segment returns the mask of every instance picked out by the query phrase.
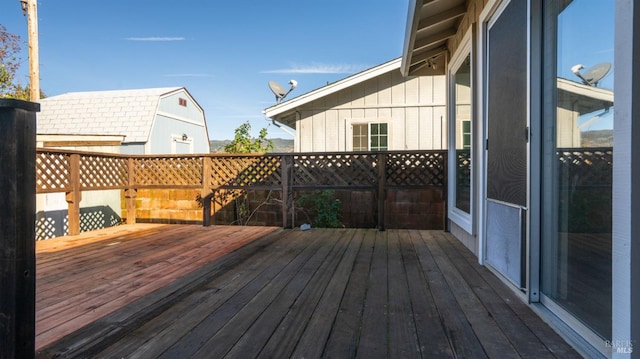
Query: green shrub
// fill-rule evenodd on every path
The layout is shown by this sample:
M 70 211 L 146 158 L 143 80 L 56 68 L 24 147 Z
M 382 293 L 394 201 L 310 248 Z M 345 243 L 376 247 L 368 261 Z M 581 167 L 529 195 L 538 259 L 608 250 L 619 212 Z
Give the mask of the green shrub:
M 296 206 L 303 210 L 304 213 L 309 217 L 309 212 L 315 215 L 314 220 L 311 221 L 314 227 L 323 228 L 339 228 L 343 227 L 341 220 L 341 210 L 342 204 L 340 200 L 335 197 L 334 191 L 330 190 L 319 190 L 311 192 L 304 192 L 296 199 Z

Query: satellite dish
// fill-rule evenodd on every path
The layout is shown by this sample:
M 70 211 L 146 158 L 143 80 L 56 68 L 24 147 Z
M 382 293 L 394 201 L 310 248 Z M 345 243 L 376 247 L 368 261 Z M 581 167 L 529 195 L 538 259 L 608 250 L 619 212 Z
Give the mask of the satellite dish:
M 590 68 L 582 74 L 579 71 L 585 67 L 583 65 L 579 64 L 572 67 L 572 71 L 575 75 L 579 77 L 585 85 L 593 86 L 597 86 L 598 82 L 602 80 L 609 72 L 611 68 L 611 63 L 600 63 Z
M 275 81 L 269 81 L 268 83 L 269 87 L 274 94 L 276 98 L 276 102 L 279 103 L 293 90 L 295 89 L 297 85 L 297 81 L 295 80 L 290 80 L 289 83 L 291 86 L 289 90 L 288 91 L 284 89 L 284 87 Z

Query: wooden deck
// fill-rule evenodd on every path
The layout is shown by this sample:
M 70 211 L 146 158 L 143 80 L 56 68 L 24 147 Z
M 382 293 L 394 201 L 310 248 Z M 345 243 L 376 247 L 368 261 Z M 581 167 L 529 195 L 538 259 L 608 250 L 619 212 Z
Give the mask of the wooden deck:
M 349 357 L 372 358 L 418 358 L 422 357 L 495 358 L 525 357 L 546 358 L 571 358 L 579 355 L 487 269 L 478 265 L 475 256 L 445 232 L 408 230 L 339 229 L 285 230 L 275 228 L 183 225 L 135 225 L 37 243 L 37 345 L 39 357 L 150 358 L 285 358 Z

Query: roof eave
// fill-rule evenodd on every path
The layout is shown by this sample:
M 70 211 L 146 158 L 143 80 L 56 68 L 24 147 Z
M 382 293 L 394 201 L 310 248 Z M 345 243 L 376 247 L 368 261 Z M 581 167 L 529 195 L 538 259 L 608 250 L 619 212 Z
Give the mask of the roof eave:
M 445 75 L 449 54 L 449 39 L 459 35 L 460 26 L 463 22 L 463 18 L 467 15 L 467 8 L 465 0 L 410 0 L 403 50 L 401 71 L 403 76 Z
M 276 119 L 280 115 L 285 114 L 303 105 L 328 95 L 347 88 L 377 76 L 399 68 L 401 59 L 399 58 L 385 63 L 350 76 L 346 78 L 325 86 L 292 99 L 267 108 L 263 110 L 263 114 L 269 118 Z
M 401 74 L 406 77 L 409 73 L 417 29 L 420 18 L 420 12 L 422 5 L 422 0 L 409 0 L 409 5 L 405 32 L 405 36 L 402 56 L 401 69 Z

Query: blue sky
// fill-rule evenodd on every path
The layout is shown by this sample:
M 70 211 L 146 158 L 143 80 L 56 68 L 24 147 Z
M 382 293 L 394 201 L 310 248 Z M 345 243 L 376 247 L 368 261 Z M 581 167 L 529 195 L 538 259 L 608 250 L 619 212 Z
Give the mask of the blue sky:
M 559 19 L 558 34 L 559 49 L 558 60 L 558 72 L 560 76 L 573 81 L 580 82 L 579 78 L 572 73 L 571 69 L 574 65 L 581 64 L 585 66 L 581 73 L 598 64 L 605 63 L 613 64 L 611 70 L 598 84 L 598 88 L 613 89 L 615 68 L 614 59 L 614 38 L 615 18 L 614 14 L 615 0 L 583 0 L 572 3 L 564 10 Z M 599 110 L 579 117 L 580 125 L 586 125 L 582 130 L 600 130 L 613 128 L 613 118 L 614 110 L 607 111 Z M 591 19 L 585 22 L 584 19 Z
M 269 80 L 275 80 L 288 88 L 287 82 L 292 79 L 298 80 L 298 88 L 287 97 L 292 98 L 363 70 L 401 56 L 409 0 L 373 0 L 365 2 L 344 0 L 216 1 L 173 1 L 127 0 L 93 1 L 68 0 L 62 1 L 40 0 L 38 4 L 41 87 L 47 97 L 68 92 L 179 86 L 185 86 L 204 109 L 211 139 L 232 139 L 234 129 L 247 120 L 251 121 L 254 134 L 268 125 L 261 110 L 276 103 L 267 85 Z M 0 5 L 0 22 L 8 31 L 22 36 L 23 62 L 18 81 L 28 84 L 27 25 L 18 0 L 1 0 Z M 271 137 L 292 138 L 271 125 L 268 129 Z

